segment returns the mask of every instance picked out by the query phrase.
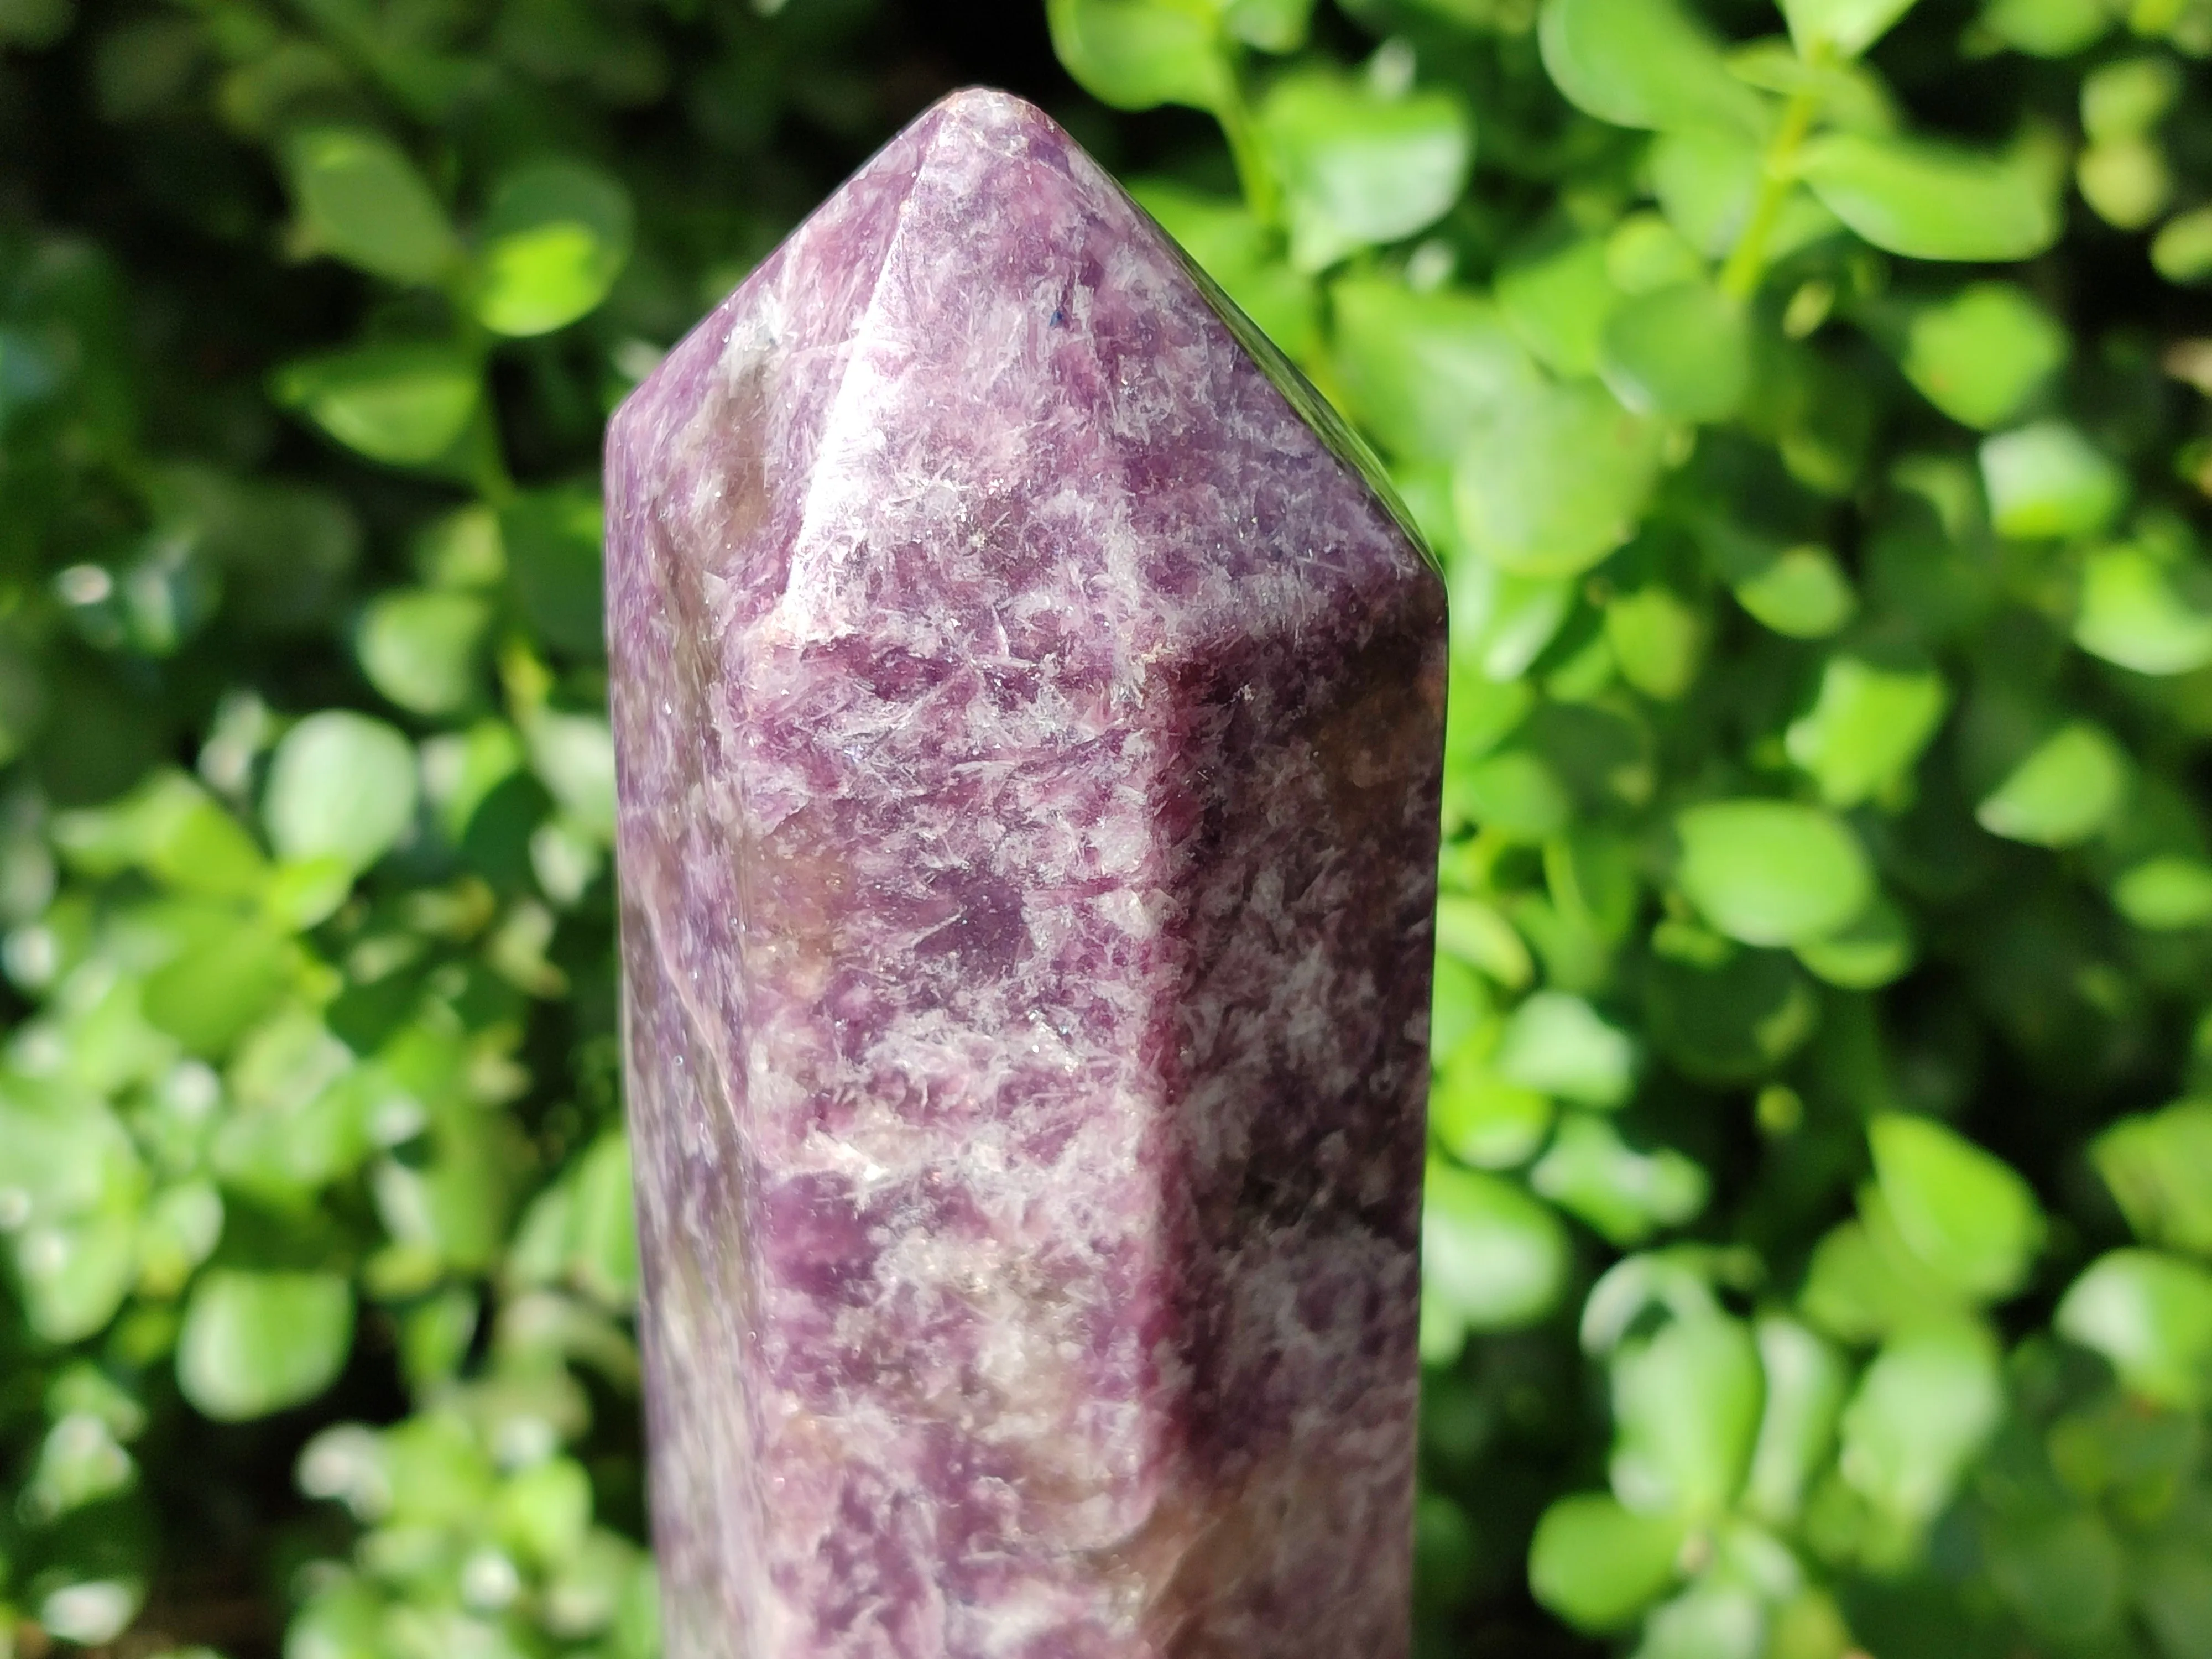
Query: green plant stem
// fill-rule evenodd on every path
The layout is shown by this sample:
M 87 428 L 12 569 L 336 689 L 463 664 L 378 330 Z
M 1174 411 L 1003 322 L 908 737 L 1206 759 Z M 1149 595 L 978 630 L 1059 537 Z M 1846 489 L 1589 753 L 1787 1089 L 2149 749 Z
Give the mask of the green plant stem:
M 1271 226 L 1280 223 L 1280 191 L 1261 143 L 1251 108 L 1244 93 L 1241 65 L 1232 55 L 1224 73 L 1224 94 L 1214 112 L 1224 131 L 1248 208 L 1261 223 Z
M 1794 162 L 1817 113 L 1818 99 L 1811 90 L 1801 90 L 1791 95 L 1763 161 L 1760 188 L 1743 230 L 1723 268 L 1718 283 L 1723 292 L 1738 301 L 1748 300 L 1756 291 L 1765 270 L 1765 249 L 1783 206 L 1795 184 Z

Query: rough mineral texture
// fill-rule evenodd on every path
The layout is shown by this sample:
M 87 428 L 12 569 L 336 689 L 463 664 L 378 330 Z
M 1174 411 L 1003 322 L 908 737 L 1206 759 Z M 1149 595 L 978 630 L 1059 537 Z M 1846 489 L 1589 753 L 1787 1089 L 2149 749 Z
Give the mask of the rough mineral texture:
M 1100 169 L 1035 109 L 974 91 L 943 101 L 895 139 L 681 344 L 617 415 L 608 445 L 608 597 L 618 756 L 627 1038 L 641 1231 L 654 1516 L 673 1659 L 1399 1659 L 1407 1646 L 1419 1206 L 1443 666 L 1442 586 L 1305 392 Z

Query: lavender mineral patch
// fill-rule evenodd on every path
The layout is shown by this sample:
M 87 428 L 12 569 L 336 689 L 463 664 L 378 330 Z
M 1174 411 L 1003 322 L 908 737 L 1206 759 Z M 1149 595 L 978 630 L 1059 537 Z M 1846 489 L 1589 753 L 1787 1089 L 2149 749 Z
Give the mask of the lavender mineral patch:
M 1311 399 L 1112 181 L 1042 114 L 1009 96 L 969 91 L 929 110 L 872 161 L 667 357 L 617 414 L 608 441 L 608 602 L 619 771 L 626 1043 L 637 1170 L 654 1519 L 672 1659 L 1389 1659 L 1408 1646 L 1419 1193 L 1445 642 L 1442 585 Z

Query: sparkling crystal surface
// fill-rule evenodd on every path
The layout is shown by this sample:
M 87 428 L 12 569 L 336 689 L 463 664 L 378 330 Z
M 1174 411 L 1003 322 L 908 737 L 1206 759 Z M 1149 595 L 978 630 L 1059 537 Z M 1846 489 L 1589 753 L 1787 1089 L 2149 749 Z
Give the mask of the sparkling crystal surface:
M 1010 96 L 969 91 L 939 103 L 896 137 L 675 349 L 615 416 L 608 444 L 608 614 L 619 769 L 626 1042 L 639 1196 L 653 1507 L 672 1659 L 1398 1659 L 1407 1645 L 1419 1188 L 1444 653 L 1442 585 L 1279 364 L 1265 368 L 1164 235 L 1049 119 Z

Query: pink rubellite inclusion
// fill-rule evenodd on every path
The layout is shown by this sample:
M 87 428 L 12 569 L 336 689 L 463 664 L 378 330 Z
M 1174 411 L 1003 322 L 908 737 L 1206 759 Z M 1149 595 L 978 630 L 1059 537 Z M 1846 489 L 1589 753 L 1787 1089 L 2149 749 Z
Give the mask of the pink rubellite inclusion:
M 1419 1211 L 1445 642 L 1443 587 L 1340 426 L 1127 197 L 1052 121 L 1013 97 L 977 90 L 948 97 L 896 137 L 687 337 L 618 411 L 608 441 L 608 613 L 619 770 L 626 1039 L 640 1210 L 654 1522 L 672 1659 L 1402 1659 L 1408 1640 Z

